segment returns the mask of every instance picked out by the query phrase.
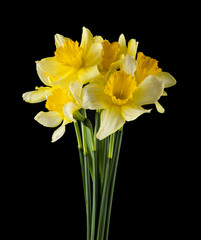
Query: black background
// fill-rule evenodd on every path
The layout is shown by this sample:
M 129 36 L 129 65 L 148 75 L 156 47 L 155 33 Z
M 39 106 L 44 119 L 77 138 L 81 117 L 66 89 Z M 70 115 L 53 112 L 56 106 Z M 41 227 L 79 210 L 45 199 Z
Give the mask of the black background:
M 27 91 L 34 90 L 35 86 L 42 86 L 35 69 L 35 61 L 53 55 L 55 50 L 54 39 L 54 34 L 59 33 L 74 40 L 80 41 L 83 26 L 89 28 L 94 35 L 100 35 L 111 42 L 117 41 L 120 34 L 124 33 L 127 40 L 134 38 L 139 42 L 139 51 L 158 60 L 160 68 L 170 73 L 177 79 L 177 86 L 167 89 L 168 97 L 163 97 L 160 102 L 166 111 L 161 115 L 154 108 L 150 114 L 144 114 L 136 120 L 125 124 L 112 213 L 110 239 L 143 239 L 150 237 L 161 239 L 192 235 L 198 227 L 193 214 L 196 214 L 197 190 L 195 186 L 198 178 L 194 172 L 196 168 L 194 149 L 190 144 L 193 138 L 189 123 L 190 104 L 187 100 L 187 87 L 189 83 L 187 57 L 189 45 L 189 38 L 193 31 L 189 24 L 189 16 L 194 13 L 195 7 L 189 8 L 185 5 L 177 6 L 173 3 L 163 1 L 163 4 L 139 4 L 130 2 L 112 3 L 93 2 L 88 4 L 62 2 L 54 3 L 20 3 L 12 6 L 12 12 L 7 7 L 8 15 L 13 19 L 7 29 L 5 36 L 9 46 L 6 50 L 9 66 L 7 73 L 7 88 L 12 88 L 12 104 L 8 104 L 7 122 L 9 123 L 4 140 L 6 157 L 3 162 L 2 175 L 2 187 L 5 213 L 4 222 L 8 236 L 13 235 L 22 239 L 42 238 L 65 239 L 71 238 L 78 239 L 85 239 L 86 224 L 84 202 L 77 145 L 73 125 L 67 125 L 65 135 L 57 143 L 51 143 L 51 135 L 55 129 L 45 128 L 32 119 L 40 111 L 45 110 L 44 103 L 30 104 L 23 102 L 21 95 Z M 192 22 L 196 20 L 191 18 Z

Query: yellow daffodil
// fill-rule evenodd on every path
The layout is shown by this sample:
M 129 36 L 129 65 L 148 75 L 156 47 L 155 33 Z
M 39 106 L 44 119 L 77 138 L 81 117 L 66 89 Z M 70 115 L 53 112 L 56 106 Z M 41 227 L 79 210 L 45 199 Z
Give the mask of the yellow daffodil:
M 135 72 L 135 78 L 137 82 L 138 85 L 143 82 L 146 78 L 147 77 L 152 75 L 159 79 L 164 82 L 164 88 L 167 88 L 172 86 L 176 84 L 176 81 L 172 75 L 166 72 L 163 72 L 161 68 L 158 67 L 158 61 L 150 57 L 145 56 L 142 52 L 139 52 L 137 55 L 137 68 Z M 156 101 L 155 104 L 158 111 L 158 112 L 162 113 L 164 112 L 164 108 L 160 105 L 158 101 Z M 167 95 L 166 92 L 163 91 L 162 97 Z
M 135 39 L 132 39 L 128 42 L 128 46 L 127 46 L 125 37 L 122 33 L 119 38 L 118 42 L 115 42 L 111 43 L 107 40 L 104 40 L 102 43 L 104 53 L 102 59 L 101 63 L 98 66 L 99 70 L 102 74 L 106 74 L 109 70 L 113 70 L 118 68 L 121 66 L 122 62 L 125 58 L 128 53 L 134 59 L 135 59 L 137 51 L 138 43 Z
M 77 42 L 58 34 L 55 35 L 55 41 L 56 47 L 55 56 L 46 58 L 36 62 L 37 70 L 39 76 L 41 80 L 44 84 L 49 86 L 56 85 L 66 88 L 70 82 L 74 81 L 78 81 L 84 84 L 94 79 L 100 75 L 97 66 L 102 60 L 103 52 L 103 48 L 101 42 L 103 41 L 102 37 L 98 36 L 94 37 L 91 33 L 87 28 L 83 27 L 83 31 L 82 35 L 81 44 Z
M 97 138 L 101 140 L 113 133 L 122 127 L 126 121 L 130 121 L 134 120 L 138 117 L 144 113 L 149 113 L 150 111 L 143 108 L 140 106 L 147 104 L 153 104 L 159 99 L 163 92 L 164 86 L 164 82 L 158 78 L 152 75 L 148 76 L 139 84 L 134 76 L 135 60 L 130 55 L 126 55 L 125 60 L 122 66 L 121 70 L 116 71 L 112 73 L 106 81 L 97 81 L 89 84 L 84 87 L 82 97 L 82 107 L 89 109 L 104 109 L 101 113 L 101 123 L 100 128 L 97 134 Z
M 70 123 L 76 120 L 73 117 L 74 112 L 81 108 L 81 99 L 82 83 L 78 82 L 71 82 L 68 89 L 58 86 L 46 87 L 36 88 L 38 90 L 25 93 L 23 95 L 24 100 L 31 103 L 35 103 L 47 100 L 45 106 L 49 111 L 45 112 L 42 111 L 37 114 L 34 119 L 41 124 L 46 127 L 56 127 L 60 125 L 60 127 L 53 133 L 52 138 L 52 142 L 54 142 L 61 138 L 65 132 L 65 126 Z

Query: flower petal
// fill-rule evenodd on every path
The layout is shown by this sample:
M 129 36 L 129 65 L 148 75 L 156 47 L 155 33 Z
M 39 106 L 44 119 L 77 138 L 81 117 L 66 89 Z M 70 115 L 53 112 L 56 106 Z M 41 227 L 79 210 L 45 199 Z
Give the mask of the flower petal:
M 51 86 L 51 82 L 49 77 L 46 73 L 45 75 L 45 71 L 41 68 L 41 63 L 42 59 L 41 61 L 36 61 L 36 69 L 39 77 L 44 84 L 48 86 Z
M 63 110 L 65 117 L 71 121 L 75 121 L 75 119 L 73 117 L 74 112 L 80 109 L 81 107 L 81 105 L 79 104 L 77 104 L 73 102 L 70 102 L 66 104 L 65 105 L 63 109 Z
M 66 66 L 61 63 L 57 62 L 55 59 L 55 57 L 48 57 L 50 58 L 45 58 L 40 61 L 38 61 L 36 62 L 37 70 L 39 76 L 42 82 L 47 85 L 56 85 L 54 84 L 61 86 L 65 85 L 68 80 L 72 79 L 72 77 L 75 73 L 75 69 L 74 69 L 71 67 Z
M 154 103 L 159 99 L 163 92 L 164 88 L 164 83 L 156 76 L 150 75 L 142 82 L 134 92 L 133 95 L 133 103 L 135 103 L 137 105 L 153 104 Z
M 62 121 L 62 118 L 58 112 L 53 111 L 45 112 L 42 111 L 40 112 L 36 115 L 34 119 L 42 125 L 46 127 L 55 127 L 59 125 Z
M 53 143 L 60 139 L 64 134 L 65 132 L 65 126 L 63 123 L 60 127 L 55 130 L 52 136 L 52 141 L 51 142 Z
M 61 138 L 64 134 L 66 129 L 65 127 L 68 123 L 72 122 L 67 120 L 65 118 L 61 126 L 55 130 L 52 136 L 52 143 L 55 142 Z
M 96 82 L 86 85 L 83 89 L 82 94 L 82 107 L 86 109 L 96 110 L 97 109 L 103 109 L 107 107 L 110 103 L 110 99 L 109 98 L 104 92 L 104 85 L 103 85 Z
M 96 65 L 91 67 L 86 67 L 86 68 L 84 67 L 79 70 L 78 75 L 78 80 L 83 84 L 85 84 L 91 81 L 93 81 L 98 77 L 100 76 L 100 71 L 99 73 L 98 69 Z
M 119 38 L 118 42 L 120 45 L 120 53 L 118 54 L 125 54 L 127 51 L 126 40 L 124 34 L 121 34 Z
M 93 43 L 102 43 L 104 41 L 102 37 L 100 36 L 95 36 L 93 39 Z
M 137 67 L 136 62 L 133 57 L 131 57 L 128 53 L 124 59 L 123 59 L 122 63 L 122 67 L 121 67 L 123 71 L 124 71 L 128 74 L 132 74 L 133 77 Z
M 61 47 L 59 46 L 63 46 L 64 42 L 69 38 L 67 38 L 59 34 L 55 34 L 55 42 L 56 48 Z
M 33 91 L 31 91 L 27 92 L 22 95 L 24 101 L 28 102 L 29 103 L 38 103 L 46 100 L 47 98 L 50 94 L 52 89 L 48 87 L 41 87 L 37 88 L 37 90 Z
M 164 83 L 164 87 L 167 88 L 175 85 L 176 83 L 176 81 L 174 77 L 170 74 L 166 72 L 161 72 L 156 75 L 156 76 L 161 79 Z
M 157 100 L 155 103 L 156 108 L 159 113 L 164 113 L 165 111 L 165 110 L 162 106 Z
M 93 43 L 84 58 L 84 65 L 85 67 L 89 67 L 94 65 L 98 65 L 102 60 L 102 58 L 104 51 L 103 53 L 103 48 L 101 43 L 94 43 L 94 45 Z
M 131 39 L 128 43 L 128 49 L 127 53 L 132 56 L 134 57 L 134 60 L 136 58 L 137 48 L 138 47 L 138 43 L 135 39 Z
M 124 125 L 125 121 L 121 113 L 121 107 L 113 106 L 113 107 L 106 109 L 104 109 L 101 113 L 101 121 L 99 130 L 96 136 L 99 140 L 101 140 L 115 132 Z
M 123 106 L 122 107 L 122 114 L 126 121 L 130 121 L 134 120 L 140 116 L 141 115 L 145 113 L 150 113 L 151 109 L 149 110 L 147 110 L 141 107 L 134 104 L 127 104 Z
M 76 102 L 80 104 L 81 104 L 81 97 L 83 84 L 80 82 L 74 81 L 76 82 L 71 82 L 69 86 L 70 88 L 70 90 L 74 97 Z
M 82 37 L 80 46 L 83 50 L 83 55 L 85 56 L 88 52 L 93 42 L 93 36 L 91 32 L 87 28 L 83 27 Z

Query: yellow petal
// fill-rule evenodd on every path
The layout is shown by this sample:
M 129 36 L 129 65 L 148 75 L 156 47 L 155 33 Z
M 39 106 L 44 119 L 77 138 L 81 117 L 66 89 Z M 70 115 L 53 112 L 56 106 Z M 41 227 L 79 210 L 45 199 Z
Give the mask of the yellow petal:
M 68 81 L 72 81 L 74 79 L 72 79 L 76 71 L 74 70 L 76 69 L 63 65 L 63 64 L 56 61 L 55 58 L 56 57 L 48 57 L 50 58 L 45 58 L 40 61 L 37 61 L 36 63 L 37 67 L 37 71 L 40 78 L 43 83 L 47 85 L 58 85 L 63 87 L 64 86 L 70 82 Z
M 27 92 L 22 95 L 24 101 L 28 102 L 29 103 L 38 103 L 46 100 L 47 98 L 50 94 L 52 89 L 48 87 L 41 87 L 37 88 L 37 90 L 33 91 L 31 91 Z
M 36 67 L 37 73 L 40 79 L 45 85 L 50 86 L 51 86 L 51 83 L 49 75 L 47 75 L 41 66 L 41 62 L 42 60 L 40 61 L 36 61 Z
M 162 106 L 157 100 L 155 103 L 156 108 L 159 113 L 164 113 L 165 111 L 165 110 Z
M 67 39 L 67 38 L 59 34 L 55 34 L 55 42 L 56 48 L 57 48 L 64 45 L 64 43 Z
M 86 53 L 83 60 L 84 64 L 84 67 L 89 67 L 94 65 L 98 65 L 102 60 L 103 52 L 103 48 L 101 43 L 94 43 L 94 45 L 93 43 L 89 49 L 87 55 Z
M 131 39 L 128 43 L 128 47 L 127 54 L 128 54 L 134 57 L 135 60 L 136 57 L 137 50 L 138 44 L 138 43 L 135 39 Z
M 57 141 L 58 140 L 64 135 L 66 129 L 65 127 L 68 123 L 72 122 L 65 119 L 60 127 L 55 130 L 52 136 L 52 143 Z
M 91 46 L 93 42 L 93 36 L 91 32 L 87 28 L 83 27 L 82 37 L 80 46 L 83 50 L 83 55 L 85 56 L 88 52 L 91 47 Z
M 121 107 L 112 106 L 111 108 L 105 109 L 101 112 L 101 121 L 99 130 L 96 136 L 99 140 L 101 140 L 115 132 L 119 129 L 124 125 L 125 121 L 121 113 Z
M 121 69 L 124 71 L 128 74 L 132 74 L 133 77 L 136 70 L 137 66 L 136 62 L 133 57 L 128 54 L 127 54 L 123 60 L 122 61 L 121 66 L 122 64 Z
M 150 113 L 151 110 L 147 110 L 141 107 L 134 104 L 127 104 L 123 106 L 122 107 L 122 114 L 126 121 L 130 121 L 134 120 L 140 116 L 141 115 L 145 113 Z
M 96 36 L 93 38 L 93 42 L 96 43 L 102 43 L 104 41 L 102 37 L 100 36 Z
M 81 68 L 78 72 L 78 80 L 83 84 L 85 84 L 92 81 L 96 80 L 96 78 L 100 76 L 100 71 L 99 73 L 98 69 L 96 65 L 95 66 L 89 67 L 85 67 Z
M 54 111 L 44 112 L 42 111 L 40 112 L 36 115 L 34 119 L 42 125 L 46 127 L 55 127 L 59 125 L 62 121 L 62 119 L 59 113 Z
M 164 87 L 167 88 L 175 85 L 176 83 L 176 81 L 174 77 L 170 74 L 166 72 L 161 72 L 157 74 L 157 77 L 161 79 L 164 83 Z
M 71 82 L 69 86 L 70 88 L 70 90 L 76 102 L 77 103 L 81 104 L 81 97 L 83 84 L 81 82 L 75 81 L 76 82 Z
M 164 88 L 164 84 L 160 79 L 155 76 L 151 76 L 153 75 L 146 77 L 145 79 L 138 87 L 134 92 L 133 95 L 133 103 L 140 106 L 143 105 L 148 104 L 152 104 L 156 102 L 161 96 L 163 92 Z
M 87 85 L 83 88 L 82 95 L 82 107 L 86 109 L 90 109 L 93 110 L 106 108 L 107 106 L 111 104 L 111 101 L 109 97 L 104 92 L 104 85 L 100 83 L 96 82 L 95 83 L 91 83 Z
M 75 119 L 73 117 L 74 112 L 78 111 L 81 107 L 81 105 L 79 104 L 77 104 L 73 102 L 70 102 L 66 104 L 63 109 L 64 114 L 67 119 L 71 121 L 75 121 Z
M 52 141 L 51 142 L 53 143 L 60 139 L 64 134 L 65 132 L 65 126 L 63 123 L 60 127 L 55 130 L 52 136 Z
M 127 51 L 126 40 L 124 34 L 121 34 L 119 38 L 118 42 L 120 45 L 120 54 L 125 54 Z

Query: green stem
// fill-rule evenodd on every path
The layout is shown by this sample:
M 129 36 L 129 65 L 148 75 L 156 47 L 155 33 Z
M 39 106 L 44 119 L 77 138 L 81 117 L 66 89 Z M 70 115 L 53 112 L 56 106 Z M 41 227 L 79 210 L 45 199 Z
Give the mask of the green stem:
M 114 145 L 114 138 L 115 134 L 112 134 L 110 137 L 109 151 L 108 156 L 109 159 L 112 159 L 113 155 Z
M 105 227 L 105 223 L 107 208 L 107 202 L 109 191 L 109 184 L 108 184 L 110 173 L 110 169 L 111 159 L 108 158 L 106 166 L 105 179 L 103 189 L 103 194 L 102 194 L 100 210 L 99 220 L 97 234 L 97 240 L 103 240 Z
M 84 166 L 85 184 L 85 203 L 86 209 L 87 227 L 87 240 L 90 240 L 91 230 L 91 193 L 90 178 L 89 163 L 89 159 L 87 147 L 86 129 L 86 126 L 82 123 L 81 122 L 82 130 L 83 147 L 84 155 Z
M 99 219 L 97 235 L 97 240 L 102 240 L 104 239 L 105 227 L 107 211 L 108 201 L 109 192 L 110 184 L 110 168 L 112 160 L 114 144 L 114 135 L 113 133 L 110 137 L 110 140 L 108 157 L 106 165 L 105 176 L 103 187 L 103 192 L 101 200 L 100 212 Z
M 83 148 L 82 143 L 82 142 L 79 126 L 77 121 L 73 123 L 75 124 L 74 125 L 77 139 L 78 145 L 78 149 L 82 149 Z
M 93 200 L 92 211 L 92 215 L 91 232 L 91 240 L 94 240 L 96 227 L 96 223 L 98 203 L 98 170 L 97 157 L 96 152 L 93 151 L 92 163 L 93 165 Z
M 84 156 L 85 176 L 86 192 L 86 200 L 85 202 L 86 206 L 86 210 L 87 226 L 87 240 L 90 240 L 91 228 L 91 199 L 90 182 L 89 167 L 89 163 L 88 154 L 85 154 Z
M 115 184 L 117 171 L 118 164 L 120 152 L 122 140 L 123 132 L 123 128 L 118 131 L 115 143 L 115 146 L 113 160 L 111 172 L 111 176 L 110 183 L 111 181 L 109 197 L 108 207 L 106 223 L 105 240 L 108 240 L 109 234 L 110 221 L 111 215 L 112 206 L 114 191 Z
M 81 136 L 79 126 L 77 121 L 73 123 L 75 124 L 74 125 L 77 139 L 78 145 L 78 149 L 80 161 L 81 171 L 82 179 L 83 183 L 83 187 L 85 200 L 86 202 L 85 186 L 85 181 L 84 166 L 84 162 L 83 149 Z
M 108 147 L 109 143 L 109 137 L 106 138 L 101 141 L 103 154 L 102 155 L 102 171 L 101 186 L 101 194 L 102 196 L 103 187 L 103 183 L 105 178 L 106 162 L 107 164 L 108 155 L 109 145 Z

